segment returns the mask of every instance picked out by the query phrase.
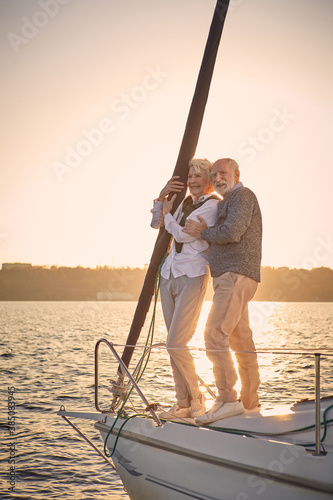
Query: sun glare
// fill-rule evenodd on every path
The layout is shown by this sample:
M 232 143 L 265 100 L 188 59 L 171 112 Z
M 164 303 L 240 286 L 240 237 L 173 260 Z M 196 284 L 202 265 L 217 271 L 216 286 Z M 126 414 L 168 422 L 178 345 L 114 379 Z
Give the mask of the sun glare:
M 273 387 L 279 387 L 282 373 L 288 378 L 288 373 L 293 371 L 294 358 L 283 353 L 288 346 L 288 340 L 285 335 L 284 328 L 285 323 L 288 312 L 288 305 L 284 303 L 264 302 L 254 302 L 249 303 L 249 311 L 250 323 L 258 355 L 258 361 L 260 373 L 262 397 L 271 392 Z M 211 305 L 211 301 L 205 301 L 203 305 L 195 334 L 189 345 L 195 362 L 197 373 L 202 380 L 216 393 L 212 364 L 208 358 L 205 351 L 204 336 L 204 329 Z M 235 388 L 239 392 L 241 388 L 236 357 L 234 352 L 231 353 L 238 378 Z M 282 409 L 281 414 L 286 413 L 286 409 Z

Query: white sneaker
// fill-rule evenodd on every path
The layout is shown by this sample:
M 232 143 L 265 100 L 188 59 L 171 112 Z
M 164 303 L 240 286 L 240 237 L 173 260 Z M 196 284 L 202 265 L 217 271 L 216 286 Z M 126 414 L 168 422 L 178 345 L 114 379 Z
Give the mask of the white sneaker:
M 171 420 L 177 418 L 187 418 L 191 417 L 191 408 L 189 407 L 180 407 L 176 402 L 170 409 L 159 414 L 159 417 L 166 420 Z
M 191 409 L 190 416 L 193 418 L 203 415 L 206 412 L 205 397 L 202 393 L 202 395 L 200 399 L 193 399 L 190 401 Z
M 196 418 L 195 421 L 197 424 L 202 425 L 208 424 L 224 418 L 241 414 L 245 412 L 245 410 L 241 401 L 234 402 L 215 402 L 212 408 L 206 413 Z

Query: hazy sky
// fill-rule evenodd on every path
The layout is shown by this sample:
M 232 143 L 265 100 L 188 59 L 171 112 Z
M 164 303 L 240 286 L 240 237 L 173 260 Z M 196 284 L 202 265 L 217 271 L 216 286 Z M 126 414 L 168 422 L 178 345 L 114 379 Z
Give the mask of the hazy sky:
M 0 0 L 1 108 L 2 131 L 0 201 L 0 262 L 29 262 L 42 265 L 94 266 L 142 266 L 149 261 L 157 232 L 149 227 L 152 202 L 172 173 L 178 153 L 215 4 L 214 0 L 37 0 Z M 264 226 L 263 265 L 305 267 L 333 266 L 333 170 L 332 160 L 333 2 L 329 0 L 231 0 L 231 7 L 227 16 L 196 156 L 204 156 L 213 161 L 220 157 L 233 156 L 240 164 L 242 182 L 256 193 L 262 209 Z

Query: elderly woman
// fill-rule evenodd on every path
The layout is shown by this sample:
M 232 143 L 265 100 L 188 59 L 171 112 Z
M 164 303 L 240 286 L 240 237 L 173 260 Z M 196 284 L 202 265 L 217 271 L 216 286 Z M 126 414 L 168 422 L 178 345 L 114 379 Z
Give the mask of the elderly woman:
M 169 411 L 162 414 L 161 418 L 179 418 L 196 417 L 204 414 L 206 410 L 204 398 L 199 388 L 194 362 L 187 345 L 193 337 L 199 317 L 207 286 L 209 274 L 208 257 L 207 259 L 208 243 L 198 238 L 193 237 L 183 232 L 183 227 L 187 219 L 197 220 L 198 215 L 204 219 L 208 227 L 214 226 L 217 213 L 217 206 L 220 199 L 216 195 L 212 195 L 213 188 L 210 175 L 211 163 L 205 159 L 191 159 L 187 183 L 190 194 L 184 201 L 176 218 L 170 214 L 176 195 L 167 201 L 168 194 L 180 192 L 184 184 L 179 181 L 177 176 L 171 178 L 161 192 L 154 204 L 151 226 L 157 228 L 164 223 L 166 229 L 173 237 L 172 247 L 161 269 L 161 285 L 160 290 L 163 314 L 168 333 L 167 338 L 167 347 L 170 357 L 174 380 L 177 401 Z

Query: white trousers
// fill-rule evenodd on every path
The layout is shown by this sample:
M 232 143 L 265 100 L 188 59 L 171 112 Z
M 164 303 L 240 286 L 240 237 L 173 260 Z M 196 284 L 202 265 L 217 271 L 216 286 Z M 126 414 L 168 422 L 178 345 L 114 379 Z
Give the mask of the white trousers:
M 167 340 L 167 347 L 170 357 L 175 385 L 176 398 L 178 405 L 188 407 L 191 400 L 201 397 L 201 393 L 199 389 L 197 376 L 193 359 L 187 345 L 194 335 L 201 310 L 208 282 L 208 276 L 204 275 L 193 278 L 182 276 L 176 278 L 171 275 L 169 280 L 162 277 L 160 291 L 163 314 L 168 333 Z

